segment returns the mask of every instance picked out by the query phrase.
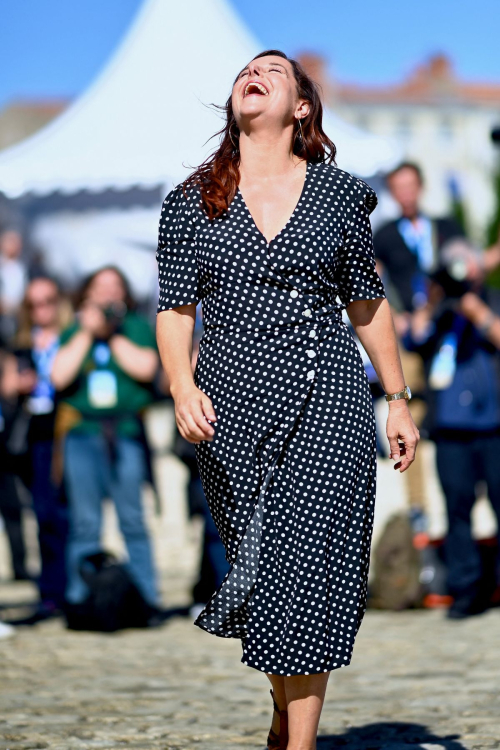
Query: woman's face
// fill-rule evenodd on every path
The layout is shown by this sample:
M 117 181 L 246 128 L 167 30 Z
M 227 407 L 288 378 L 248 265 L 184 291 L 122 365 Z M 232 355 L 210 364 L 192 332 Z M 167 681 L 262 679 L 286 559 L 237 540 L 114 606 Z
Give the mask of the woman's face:
M 125 301 L 126 293 L 120 276 L 114 271 L 110 269 L 102 271 L 95 276 L 87 291 L 86 299 L 101 308 L 104 309 L 117 303 Z
M 291 124 L 296 117 L 305 117 L 309 110 L 309 104 L 304 100 L 298 98 L 297 91 L 297 85 L 291 64 L 288 60 L 275 56 L 265 56 L 251 61 L 240 73 L 233 87 L 232 96 L 232 107 L 238 127 L 242 130 L 257 118 L 266 124 L 280 123 L 283 127 Z
M 33 325 L 43 327 L 51 327 L 56 325 L 58 321 L 58 309 L 59 297 L 57 287 L 50 280 L 44 279 L 36 279 L 29 284 L 26 295 L 26 299 L 30 314 L 31 321 Z

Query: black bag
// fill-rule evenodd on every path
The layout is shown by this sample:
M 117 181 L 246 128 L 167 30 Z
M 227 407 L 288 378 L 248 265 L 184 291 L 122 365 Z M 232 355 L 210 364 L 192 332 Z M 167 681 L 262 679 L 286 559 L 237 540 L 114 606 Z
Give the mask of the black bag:
M 81 630 L 111 632 L 126 628 L 147 627 L 155 609 L 147 603 L 130 577 L 126 567 L 106 551 L 85 557 L 81 562 L 80 573 L 90 589 L 89 595 L 84 602 L 76 604 L 66 603 L 64 610 L 68 629 Z

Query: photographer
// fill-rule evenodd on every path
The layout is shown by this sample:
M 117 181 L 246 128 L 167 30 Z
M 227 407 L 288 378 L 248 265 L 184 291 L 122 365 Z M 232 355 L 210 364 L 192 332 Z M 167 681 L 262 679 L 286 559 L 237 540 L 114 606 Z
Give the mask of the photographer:
M 497 466 L 500 453 L 500 321 L 483 299 L 481 254 L 461 238 L 447 242 L 441 253 L 441 264 L 428 287 L 428 303 L 413 314 L 410 328 L 403 340 L 408 349 L 421 353 L 425 363 L 428 387 L 427 429 L 436 446 L 437 469 L 446 500 L 449 527 L 446 542 L 449 593 L 455 598 L 448 612 L 450 618 L 461 618 L 484 611 L 488 604 L 489 592 L 483 591 L 481 559 L 471 531 L 471 512 L 476 499 L 476 484 L 480 479 L 486 482 L 489 497 L 500 529 L 500 473 Z M 496 568 L 497 582 L 500 582 L 500 553 Z
M 83 286 L 76 324 L 61 334 L 61 345 L 52 368 L 52 382 L 61 395 L 56 422 L 56 434 L 64 433 L 64 477 L 69 504 L 68 581 L 66 599 L 71 605 L 83 602 L 87 594 L 87 587 L 79 572 L 80 561 L 86 556 L 100 551 L 101 515 L 101 500 L 109 496 L 113 499 L 129 556 L 128 568 L 131 576 L 146 602 L 154 608 L 159 604 L 159 596 L 148 533 L 144 523 L 141 498 L 141 486 L 147 474 L 140 412 L 153 400 L 151 385 L 157 371 L 158 359 L 154 334 L 147 321 L 136 314 L 126 280 L 117 268 L 106 267 L 93 274 Z

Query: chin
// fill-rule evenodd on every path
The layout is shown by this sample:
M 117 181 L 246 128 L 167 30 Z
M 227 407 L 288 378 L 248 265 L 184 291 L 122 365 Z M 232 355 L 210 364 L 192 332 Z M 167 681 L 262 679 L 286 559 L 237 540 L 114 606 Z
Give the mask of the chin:
M 267 107 L 260 102 L 256 101 L 243 101 L 240 108 L 240 112 L 243 114 L 259 114 L 266 111 Z

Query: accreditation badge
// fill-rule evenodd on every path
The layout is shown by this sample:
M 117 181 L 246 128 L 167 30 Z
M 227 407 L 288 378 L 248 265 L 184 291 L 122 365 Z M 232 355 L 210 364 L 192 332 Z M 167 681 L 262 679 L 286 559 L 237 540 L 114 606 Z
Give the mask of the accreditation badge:
M 115 374 L 108 370 L 94 370 L 88 374 L 88 399 L 91 406 L 98 409 L 103 408 L 108 409 L 117 406 L 117 379 Z

